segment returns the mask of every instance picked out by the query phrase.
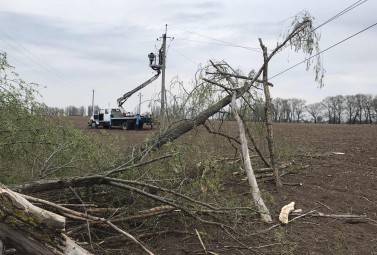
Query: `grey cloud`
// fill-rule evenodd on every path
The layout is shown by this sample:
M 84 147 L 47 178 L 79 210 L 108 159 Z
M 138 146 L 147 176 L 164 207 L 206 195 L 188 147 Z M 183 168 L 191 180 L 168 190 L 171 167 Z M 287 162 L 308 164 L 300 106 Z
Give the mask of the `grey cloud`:
M 11 37 L 13 40 L 22 45 L 32 45 L 40 47 L 46 47 L 61 51 L 79 58 L 103 62 L 109 64 L 119 63 L 136 62 L 139 58 L 138 54 L 135 50 L 143 41 L 143 36 L 138 32 L 140 28 L 135 26 L 111 27 L 106 28 L 98 27 L 94 24 L 84 23 L 79 24 L 79 28 L 76 24 L 71 24 L 52 18 L 8 12 L 0 12 L 0 24 L 8 24 L 0 30 Z M 151 38 L 144 38 L 144 42 L 148 40 Z M 4 37 L 7 41 L 10 38 Z M 134 38 L 138 38 L 137 42 Z
M 176 2 L 170 3 L 165 5 L 166 8 L 173 9 L 183 9 L 193 11 L 197 10 L 195 11 L 206 9 L 212 9 L 210 10 L 216 9 L 220 9 L 224 6 L 223 5 L 221 2 L 217 1 L 201 1 L 194 3 L 196 2 L 183 2 L 179 1 L 181 2 Z
M 166 4 L 166 8 L 170 10 L 171 14 L 169 19 L 173 22 L 181 24 L 194 23 L 198 23 L 210 21 L 218 18 L 220 12 L 223 8 L 223 4 L 218 1 L 202 1 L 198 2 L 173 2 L 169 4 Z
M 189 22 L 190 23 L 194 23 L 196 24 L 198 23 L 212 21 L 219 17 L 217 12 L 206 12 L 196 13 L 194 14 L 190 12 L 179 12 L 176 14 L 171 16 L 170 20 L 174 23 L 177 23 L 182 24 L 187 26 Z
M 206 2 L 202 2 L 195 4 L 194 5 L 195 8 L 204 9 L 202 8 L 215 9 L 219 9 L 223 7 L 223 4 L 221 2 L 217 1 L 208 1 Z

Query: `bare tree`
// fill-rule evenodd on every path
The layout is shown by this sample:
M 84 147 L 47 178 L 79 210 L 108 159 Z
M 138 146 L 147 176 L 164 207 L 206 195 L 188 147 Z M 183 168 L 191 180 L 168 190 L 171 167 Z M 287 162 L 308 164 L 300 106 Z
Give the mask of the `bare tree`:
M 358 112 L 357 101 L 356 97 L 353 95 L 348 95 L 344 97 L 345 101 L 345 111 L 347 112 L 348 118 L 348 123 L 351 124 L 355 124 L 356 118 L 358 116 Z
M 335 116 L 336 116 L 334 104 L 333 97 L 327 97 L 321 101 L 322 106 L 326 109 L 327 113 L 328 121 L 329 124 L 335 124 Z
M 101 108 L 97 105 L 94 105 L 94 110 L 92 109 L 92 105 L 89 105 L 87 108 L 87 112 L 88 116 L 94 115 L 93 114 L 95 110 L 99 110 Z
M 368 124 L 372 124 L 372 118 L 371 114 L 372 106 L 372 102 L 373 98 L 372 95 L 368 94 L 364 94 L 362 98 L 363 99 L 362 103 L 364 111 L 365 123 Z
M 273 98 L 272 100 L 274 116 L 274 121 L 277 122 L 281 122 L 283 117 L 283 99 L 279 98 Z
M 359 120 L 359 124 L 362 124 L 363 108 L 363 96 L 364 98 L 363 94 L 356 94 L 355 96 L 357 108 L 358 115 L 357 115 Z
M 81 116 L 85 116 L 86 114 L 86 110 L 84 106 L 80 106 L 78 110 L 78 115 Z
M 292 99 L 291 100 L 292 112 L 294 116 L 294 119 L 298 122 L 300 122 L 300 120 L 305 109 L 306 100 L 294 98 Z
M 342 95 L 338 95 L 333 98 L 333 102 L 336 116 L 335 117 L 336 120 L 339 125 L 341 122 L 341 117 L 344 110 L 344 97 Z
M 258 122 L 264 122 L 266 118 L 265 105 L 265 103 L 263 99 L 259 98 L 257 99 L 255 99 L 253 103 L 254 113 L 254 120 Z
M 282 107 L 283 113 L 283 118 L 284 122 L 291 122 L 292 120 L 292 114 L 291 99 L 283 99 L 282 104 L 283 102 L 283 109 Z
M 377 94 L 373 99 L 372 104 L 372 108 L 374 112 L 373 116 L 374 114 L 375 123 L 377 123 Z
M 323 108 L 322 104 L 320 103 L 312 103 L 314 104 L 310 104 L 305 107 L 306 111 L 313 117 L 314 123 L 317 123 L 318 119 L 318 118 L 322 112 Z

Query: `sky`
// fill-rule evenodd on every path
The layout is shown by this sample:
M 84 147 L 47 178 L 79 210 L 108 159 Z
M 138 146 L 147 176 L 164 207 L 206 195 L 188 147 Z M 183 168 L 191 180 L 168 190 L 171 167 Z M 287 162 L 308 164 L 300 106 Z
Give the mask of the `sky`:
M 95 103 L 102 108 L 117 106 L 116 99 L 153 76 L 154 72 L 148 65 L 148 54 L 161 46 L 161 40 L 156 40 L 164 34 L 167 24 L 167 40 L 166 87 L 177 76 L 189 89 L 199 65 L 204 66 L 211 60 L 224 60 L 235 68 L 240 68 L 246 75 L 251 69 L 260 69 L 263 59 L 257 38 L 261 38 L 268 49 L 273 49 L 287 30 L 294 16 L 303 11 L 308 11 L 314 18 L 314 28 L 320 25 L 355 3 L 360 5 L 319 28 L 321 34 L 320 49 L 324 50 L 376 23 L 377 0 L 334 0 L 330 1 L 316 0 L 287 0 L 283 1 L 263 0 L 190 0 L 186 1 L 110 0 L 64 0 L 25 0 L 9 1 L 1 0 L 0 5 L 0 50 L 8 53 L 8 60 L 24 80 L 40 84 L 41 101 L 52 107 L 83 106 L 91 105 L 93 89 Z M 347 95 L 361 93 L 377 95 L 377 25 L 321 53 L 325 71 L 325 84 L 322 88 L 314 81 L 315 75 L 313 71 L 307 71 L 304 65 L 300 65 L 272 79 L 273 87 L 271 93 L 272 97 L 306 99 L 308 104 L 318 102 L 328 96 Z M 303 54 L 286 49 L 271 59 L 269 73 L 271 77 L 304 60 Z M 148 111 L 148 101 L 157 99 L 161 88 L 161 78 L 141 90 L 142 111 Z M 124 104 L 124 108 L 134 112 L 140 99 L 137 92 Z

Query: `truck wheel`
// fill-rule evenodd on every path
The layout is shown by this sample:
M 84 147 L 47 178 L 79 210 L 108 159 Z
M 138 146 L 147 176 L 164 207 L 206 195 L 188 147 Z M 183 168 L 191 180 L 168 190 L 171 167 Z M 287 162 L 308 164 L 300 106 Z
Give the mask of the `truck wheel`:
M 127 120 L 126 122 L 125 120 L 122 124 L 122 126 L 121 126 L 123 130 L 128 130 L 129 129 L 128 124 Z
M 92 128 L 97 128 L 98 127 L 96 123 L 97 122 L 92 122 L 91 125 Z

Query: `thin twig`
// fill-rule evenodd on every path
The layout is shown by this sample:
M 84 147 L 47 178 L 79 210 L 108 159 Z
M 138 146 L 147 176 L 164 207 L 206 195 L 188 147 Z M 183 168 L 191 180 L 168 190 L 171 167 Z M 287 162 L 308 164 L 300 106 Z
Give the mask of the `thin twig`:
M 158 158 L 153 159 L 145 162 L 143 162 L 129 166 L 125 167 L 124 165 L 118 167 L 112 170 L 105 172 L 104 175 L 107 176 L 124 171 L 129 170 L 129 169 L 139 167 L 153 163 L 160 160 L 175 156 L 177 154 L 169 154 L 162 156 Z
M 203 242 L 199 233 L 197 229 L 195 229 L 196 234 L 203 249 L 206 255 L 207 253 L 208 255 L 207 250 Z
M 130 234 L 123 230 L 119 228 L 106 219 L 85 214 L 63 207 L 51 202 L 45 200 L 32 197 L 23 194 L 19 194 L 21 195 L 28 200 L 45 204 L 61 211 L 66 215 L 69 216 L 74 216 L 71 218 L 78 219 L 76 218 L 82 219 L 83 218 L 87 220 L 91 220 L 103 222 L 110 226 L 114 229 L 120 233 L 121 233 L 129 238 L 134 242 L 137 244 L 145 251 L 150 255 L 155 255 L 151 252 L 144 246 L 134 237 Z
M 89 239 L 89 243 L 93 251 L 94 251 L 94 248 L 92 242 L 92 238 L 91 233 L 90 224 L 88 219 L 86 219 L 87 230 L 88 232 Z M 86 216 L 88 215 L 88 213 L 85 205 L 82 199 L 81 198 L 74 189 L 71 186 L 69 187 L 70 189 L 79 200 L 83 206 Z
M 135 243 L 141 247 L 146 253 L 150 255 L 154 255 L 155 254 L 150 251 L 142 244 L 133 236 L 127 232 L 119 228 L 113 224 L 109 221 L 106 221 L 107 224 L 115 230 L 120 233 L 126 236 L 130 239 Z
M 319 201 L 316 202 L 318 203 L 325 207 L 331 211 L 333 211 L 331 208 Z

